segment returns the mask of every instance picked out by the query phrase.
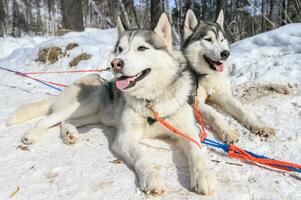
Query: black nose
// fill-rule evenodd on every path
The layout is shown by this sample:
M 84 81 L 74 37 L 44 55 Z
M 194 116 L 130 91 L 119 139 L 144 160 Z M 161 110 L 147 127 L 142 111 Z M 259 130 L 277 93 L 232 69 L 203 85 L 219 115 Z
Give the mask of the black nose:
M 221 53 L 221 56 L 223 60 L 225 60 L 229 57 L 230 53 L 229 51 L 225 50 L 224 49 Z
M 117 72 L 121 72 L 122 68 L 123 70 L 124 65 L 124 61 L 121 59 L 114 59 L 113 61 L 112 59 L 111 65 L 112 69 Z

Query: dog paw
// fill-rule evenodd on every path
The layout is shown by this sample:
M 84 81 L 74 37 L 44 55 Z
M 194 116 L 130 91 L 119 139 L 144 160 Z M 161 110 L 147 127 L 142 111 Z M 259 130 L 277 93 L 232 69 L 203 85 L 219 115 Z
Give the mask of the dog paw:
M 230 131 L 224 132 L 222 135 L 222 136 L 221 140 L 225 143 L 229 144 L 231 143 L 235 143 L 239 141 L 239 133 L 235 131 L 231 130 Z
M 22 143 L 26 145 L 30 145 L 38 142 L 39 140 L 40 139 L 33 134 L 27 133 L 26 133 L 22 136 L 21 141 Z
M 62 124 L 61 127 L 61 135 L 64 143 L 69 145 L 74 144 L 78 141 L 79 135 L 78 131 L 77 130 L 73 125 L 67 124 Z
M 274 136 L 275 134 L 275 129 L 263 126 L 251 126 L 250 128 L 251 132 L 255 134 L 263 137 L 267 137 Z
M 199 194 L 207 195 L 211 195 L 214 192 L 216 183 L 216 179 L 214 174 L 208 169 L 196 169 L 191 171 L 191 186 L 194 191 Z
M 158 195 L 159 195 L 163 194 L 166 189 L 165 184 L 163 179 L 159 174 L 159 173 L 155 171 L 151 171 L 143 175 L 140 180 L 140 186 L 141 190 L 147 194 Z

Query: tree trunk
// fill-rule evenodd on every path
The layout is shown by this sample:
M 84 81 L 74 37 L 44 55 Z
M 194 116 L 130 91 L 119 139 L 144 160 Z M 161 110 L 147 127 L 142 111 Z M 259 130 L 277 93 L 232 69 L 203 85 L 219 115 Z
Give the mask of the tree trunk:
M 223 8 L 224 14 L 225 15 L 226 15 L 227 9 L 225 7 L 225 0 L 218 0 L 216 4 L 216 8 L 215 17 L 216 20 L 218 16 L 221 9 L 222 10 Z
M 206 16 L 207 6 L 207 0 L 203 0 L 202 3 L 202 19 L 204 20 Z
M 131 28 L 138 28 L 137 17 L 135 8 L 133 0 L 122 0 L 123 5 L 125 9 L 126 14 L 129 22 L 128 26 Z
M 281 19 L 281 25 L 283 25 L 287 24 L 287 18 L 286 20 L 287 12 L 287 0 L 282 0 L 282 4 L 281 8 L 282 6 Z
M 265 29 L 264 24 L 265 20 L 264 22 L 265 18 L 264 20 L 265 14 L 265 10 L 264 1 L 262 1 L 261 4 L 261 15 L 262 13 L 261 20 L 261 31 L 264 31 Z
M 3 37 L 4 36 L 6 31 L 5 30 L 5 13 L 4 4 L 2 0 L 0 0 L 0 37 Z
M 83 21 L 82 6 L 81 1 L 77 0 L 61 0 L 62 12 L 63 19 L 62 22 L 63 28 L 66 29 L 76 31 L 83 31 L 84 29 Z
M 187 8 L 185 9 L 189 9 L 193 10 L 194 8 L 195 3 L 194 0 L 187 0 L 186 3 L 185 7 Z
M 272 22 L 273 19 L 273 14 L 274 4 L 274 0 L 270 0 L 270 5 L 269 18 Z
M 161 13 L 163 10 L 162 4 L 161 0 L 151 0 L 150 9 L 151 25 L 152 28 L 154 28 L 159 18 Z

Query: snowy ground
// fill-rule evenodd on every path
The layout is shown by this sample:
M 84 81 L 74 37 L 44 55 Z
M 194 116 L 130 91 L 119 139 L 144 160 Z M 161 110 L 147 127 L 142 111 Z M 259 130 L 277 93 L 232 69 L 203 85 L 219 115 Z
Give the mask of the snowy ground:
M 150 140 L 144 141 L 154 164 L 161 172 L 166 180 L 168 192 L 161 197 L 153 197 L 147 196 L 140 192 L 137 186 L 137 179 L 132 170 L 122 163 L 116 162 L 116 158 L 109 149 L 115 131 L 98 126 L 90 126 L 79 129 L 83 134 L 80 142 L 73 146 L 64 145 L 59 136 L 59 128 L 55 127 L 49 130 L 47 136 L 39 143 L 29 147 L 29 150 L 21 150 L 18 146 L 23 132 L 33 126 L 36 120 L 29 123 L 10 127 L 6 127 L 4 120 L 19 105 L 48 97 L 58 92 L 32 81 L 1 71 L 0 76 L 0 103 L 1 107 L 0 120 L 0 190 L 0 199 L 9 199 L 11 194 L 13 199 L 27 200 L 54 199 L 185 199 L 239 199 L 243 200 L 252 199 L 301 199 L 301 174 L 287 174 L 269 170 L 228 158 L 225 154 L 209 150 L 209 159 L 214 161 L 209 164 L 217 176 L 218 182 L 216 193 L 209 197 L 202 197 L 190 191 L 189 184 L 188 167 L 182 153 L 160 140 Z M 70 33 L 62 37 L 38 38 L 0 38 L 0 66 L 23 71 L 40 71 L 67 70 L 70 59 L 83 51 L 92 54 L 92 60 L 81 62 L 76 69 L 88 69 L 106 66 L 108 53 L 113 45 L 116 36 L 114 30 L 99 31 L 94 29 L 89 29 L 83 33 Z M 266 83 L 297 84 L 301 86 L 301 33 L 301 24 L 294 24 L 238 42 L 232 45 L 232 50 L 231 58 L 233 70 L 231 74 L 234 89 L 241 84 Z M 240 131 L 241 137 L 238 145 L 249 150 L 275 158 L 301 164 L 301 95 L 271 95 L 255 99 L 245 105 L 248 110 L 258 115 L 277 130 L 278 135 L 265 141 L 257 136 L 252 135 L 235 121 L 229 117 L 225 117 L 233 127 Z M 70 56 L 63 59 L 54 64 L 45 66 L 34 61 L 40 48 L 52 45 L 64 47 L 70 42 L 77 42 L 80 46 L 70 51 Z M 83 75 L 45 75 L 37 77 L 68 84 Z M 232 165 L 227 162 L 235 163 L 239 165 Z M 103 76 L 108 77 L 107 71 Z

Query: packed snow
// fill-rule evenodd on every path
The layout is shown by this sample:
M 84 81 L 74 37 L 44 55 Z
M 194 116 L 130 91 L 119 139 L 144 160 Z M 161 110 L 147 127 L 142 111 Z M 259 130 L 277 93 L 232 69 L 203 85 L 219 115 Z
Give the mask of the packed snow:
M 215 172 L 218 182 L 216 192 L 210 197 L 201 197 L 190 190 L 189 178 L 187 162 L 182 153 L 173 146 L 159 140 L 147 140 L 143 141 L 153 163 L 165 178 L 168 191 L 161 197 L 148 196 L 139 191 L 137 178 L 131 168 L 119 161 L 109 148 L 116 130 L 106 128 L 99 125 L 87 126 L 80 129 L 82 135 L 81 139 L 77 144 L 69 146 L 64 144 L 59 135 L 59 127 L 51 128 L 41 142 L 23 149 L 19 147 L 21 135 L 38 121 L 34 119 L 28 123 L 6 127 L 5 120 L 13 110 L 22 104 L 39 100 L 59 92 L 31 80 L 23 78 L 1 70 L 0 75 L 1 104 L 0 123 L 1 130 L 0 139 L 0 199 L 40 200 L 41 199 L 161 199 L 238 199 L 242 200 L 255 199 L 301 199 L 301 175 L 294 173 L 284 173 L 249 164 L 228 157 L 223 153 L 215 150 L 207 149 L 210 168 Z M 0 38 L 0 66 L 20 71 L 44 71 L 69 70 L 68 64 L 72 58 L 83 52 L 93 55 L 90 60 L 80 62 L 76 69 L 88 69 L 105 68 L 108 64 L 108 56 L 115 42 L 116 36 L 115 30 L 104 30 L 88 29 L 81 33 L 69 33 L 60 37 L 48 37 Z M 231 59 L 232 67 L 231 76 L 233 84 L 233 90 L 243 84 L 277 83 L 301 86 L 301 24 L 292 24 L 237 42 L 231 46 Z M 246 108 L 260 117 L 268 124 L 277 129 L 277 136 L 265 140 L 252 134 L 229 116 L 224 116 L 226 120 L 242 134 L 237 146 L 271 157 L 301 164 L 301 95 L 282 95 L 274 93 L 267 96 L 256 98 L 245 104 Z M 45 47 L 55 45 L 64 49 L 67 44 L 76 42 L 80 46 L 68 51 L 69 55 L 50 65 L 42 64 L 36 61 L 39 50 Z M 34 76 L 36 77 L 65 84 L 69 84 L 85 74 L 50 74 Z M 108 71 L 101 74 L 106 78 L 111 77 Z M 215 137 L 209 134 L 210 139 Z

